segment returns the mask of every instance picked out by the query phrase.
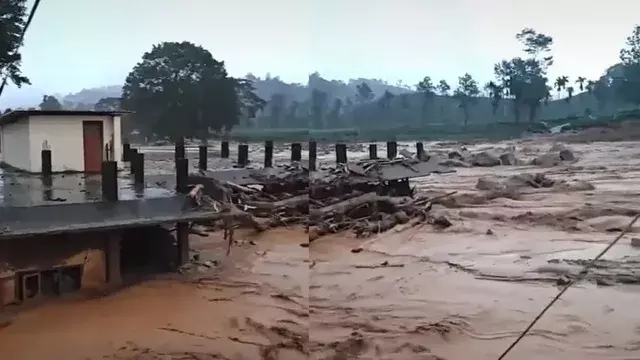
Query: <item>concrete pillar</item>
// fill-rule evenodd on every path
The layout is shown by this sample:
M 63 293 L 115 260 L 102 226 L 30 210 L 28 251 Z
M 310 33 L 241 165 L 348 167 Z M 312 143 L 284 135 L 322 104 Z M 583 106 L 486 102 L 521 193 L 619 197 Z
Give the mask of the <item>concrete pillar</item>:
M 122 285 L 121 266 L 120 258 L 121 252 L 121 235 L 117 232 L 108 233 L 105 255 L 106 277 L 106 281 L 109 287 L 118 287 Z
M 266 141 L 265 144 L 265 151 L 264 166 L 265 168 L 269 168 L 273 166 L 273 141 Z
M 301 144 L 299 143 L 292 143 L 291 146 L 291 162 L 300 162 L 301 160 Z
M 178 266 L 181 266 L 185 264 L 189 261 L 189 253 L 190 249 L 189 244 L 189 226 L 187 222 L 182 222 L 178 223 L 177 222 L 176 231 L 178 258 Z
M 377 144 L 373 143 L 369 145 L 369 159 L 373 160 L 376 159 L 377 159 Z
M 238 146 L 238 162 L 237 160 L 238 165 L 243 166 L 244 166 L 248 165 L 249 161 L 248 156 L 248 144 L 241 144 L 239 145 Z
M 388 141 L 387 144 L 387 158 L 390 159 L 394 159 L 397 155 L 397 143 L 394 141 Z
M 103 161 L 101 168 L 101 175 L 102 197 L 103 201 L 118 201 L 117 165 L 117 161 Z
M 185 149 L 184 138 L 181 138 L 176 141 L 175 145 L 174 154 L 174 160 L 176 161 L 181 158 L 185 158 Z
M 122 161 L 127 162 L 131 161 L 130 160 L 130 155 L 131 147 L 129 143 L 123 143 L 122 146 L 123 150 L 122 151 Z
M 417 142 L 416 145 L 417 154 L 417 158 L 420 160 L 422 160 L 424 155 L 424 144 L 421 142 Z
M 183 158 L 177 159 L 176 164 L 176 192 L 186 194 L 188 191 L 188 159 Z
M 340 164 L 344 164 L 347 163 L 347 151 L 346 144 L 336 144 L 335 148 L 336 158 L 336 163 Z
M 230 155 L 229 148 L 229 142 L 227 141 L 222 141 L 221 144 L 221 152 L 220 157 L 223 158 L 229 158 L 229 153 Z
M 317 159 L 317 145 L 316 141 L 310 141 L 309 144 L 309 171 L 316 171 Z
M 43 176 L 51 175 L 52 173 L 52 154 L 50 149 L 45 149 L 41 150 L 41 171 Z
M 144 153 L 136 153 L 131 156 L 133 156 L 131 166 L 134 177 L 134 185 L 144 185 L 145 172 L 144 165 Z
M 199 170 L 206 171 L 208 167 L 208 149 L 207 145 L 203 144 L 204 145 L 199 145 Z

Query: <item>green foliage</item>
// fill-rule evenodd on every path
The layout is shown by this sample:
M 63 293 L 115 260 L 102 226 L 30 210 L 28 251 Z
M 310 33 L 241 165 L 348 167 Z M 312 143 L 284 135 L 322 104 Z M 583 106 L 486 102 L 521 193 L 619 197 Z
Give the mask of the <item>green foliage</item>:
M 62 106 L 61 104 L 56 97 L 47 95 L 44 95 L 42 101 L 39 106 L 40 110 L 62 110 Z
M 0 0 L 0 75 L 3 79 L 6 76 L 9 81 L 19 87 L 25 84 L 30 85 L 29 78 L 23 76 L 20 68 L 22 59 L 19 50 L 21 43 L 21 35 L 25 26 L 26 6 L 26 0 Z
M 620 63 L 621 76 L 614 77 L 612 85 L 615 90 L 616 97 L 621 100 L 639 106 L 640 104 L 640 26 L 636 26 L 631 36 L 627 37 L 626 48 L 621 50 L 620 55 L 621 65 Z
M 151 51 L 144 54 L 141 60 L 127 76 L 123 89 L 123 106 L 128 110 L 135 111 L 135 122 L 145 133 L 154 133 L 161 137 L 179 138 L 184 137 L 195 137 L 205 140 L 213 132 L 228 130 L 238 124 L 243 109 L 250 114 L 260 105 L 260 101 L 251 95 L 252 89 L 251 82 L 247 80 L 239 81 L 228 76 L 223 62 L 215 60 L 209 52 L 203 48 L 188 42 L 165 42 L 154 46 Z
M 121 110 L 122 103 L 122 99 L 117 97 L 106 97 L 108 98 L 103 98 L 98 101 L 94 106 L 94 110 L 99 111 L 114 111 Z
M 477 103 L 477 98 L 480 93 L 477 82 L 475 81 L 469 73 L 467 73 L 458 79 L 458 86 L 454 92 L 454 96 L 459 102 L 459 108 L 463 110 L 464 116 L 464 126 L 467 127 L 468 126 L 469 114 L 470 108 Z

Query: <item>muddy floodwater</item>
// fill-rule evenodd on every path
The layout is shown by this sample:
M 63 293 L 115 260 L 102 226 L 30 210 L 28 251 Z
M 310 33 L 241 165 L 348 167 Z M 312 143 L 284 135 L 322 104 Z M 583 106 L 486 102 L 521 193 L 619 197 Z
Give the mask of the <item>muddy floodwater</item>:
M 144 359 L 303 359 L 332 360 L 365 359 L 431 360 L 438 359 L 495 359 L 557 293 L 562 279 L 572 279 L 586 261 L 598 254 L 640 210 L 640 142 L 569 144 L 578 161 L 553 167 L 515 166 L 456 168 L 456 173 L 433 175 L 413 181 L 419 191 L 458 191 L 447 204 L 433 207 L 454 224 L 444 230 L 427 225 L 393 229 L 381 235 L 357 240 L 349 234 L 326 236 L 302 248 L 307 236 L 302 228 L 279 228 L 257 235 L 242 233 L 229 258 L 225 258 L 222 236 L 192 237 L 192 248 L 204 258 L 217 261 L 217 266 L 188 275 L 167 275 L 102 298 L 87 300 L 64 300 L 26 311 L 0 330 L 0 359 Z M 573 360 L 606 359 L 640 359 L 640 247 L 631 246 L 632 237 L 640 237 L 639 223 L 587 274 L 587 279 L 573 286 L 506 359 L 554 359 Z M 552 180 L 587 181 L 596 189 L 558 188 L 524 189 L 517 198 L 485 197 L 475 187 L 479 178 L 488 175 L 504 178 L 522 173 L 543 173 Z M 468 150 L 515 146 L 517 156 L 525 161 L 549 149 L 553 143 L 540 140 L 467 145 Z M 427 152 L 445 152 L 461 145 L 425 144 Z M 365 157 L 364 146 L 351 146 L 350 158 Z M 330 150 L 319 153 L 321 161 L 331 162 L 333 155 Z

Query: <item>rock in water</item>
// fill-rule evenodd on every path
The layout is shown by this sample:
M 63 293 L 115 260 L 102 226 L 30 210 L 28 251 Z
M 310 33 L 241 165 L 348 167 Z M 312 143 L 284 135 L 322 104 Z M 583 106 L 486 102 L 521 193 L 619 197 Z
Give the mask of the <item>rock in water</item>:
M 561 160 L 566 161 L 573 161 L 576 159 L 574 154 L 571 150 L 567 149 L 564 149 L 559 152 L 559 156 Z
M 501 155 L 500 156 L 500 160 L 502 165 L 517 165 L 517 161 L 518 162 L 514 154 L 510 152 L 509 153 L 505 153 Z
M 473 157 L 472 164 L 476 166 L 489 167 L 501 165 L 501 161 L 499 157 L 487 151 L 483 151 L 472 156 Z
M 486 177 L 481 177 L 478 181 L 476 185 L 476 189 L 480 190 L 489 191 L 497 191 L 504 190 L 506 187 L 499 179 L 491 177 L 488 177 L 484 176 Z
M 533 160 L 532 164 L 535 165 L 543 167 L 552 167 L 557 165 L 561 163 L 562 160 L 558 154 L 554 153 L 547 153 L 537 157 Z

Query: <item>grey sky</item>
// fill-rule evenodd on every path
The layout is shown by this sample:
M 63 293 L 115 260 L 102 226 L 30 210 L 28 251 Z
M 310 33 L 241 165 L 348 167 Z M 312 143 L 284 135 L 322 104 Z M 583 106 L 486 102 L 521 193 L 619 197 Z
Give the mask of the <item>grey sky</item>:
M 553 78 L 559 75 L 596 77 L 617 60 L 618 53 L 639 18 L 640 0 L 539 0 L 534 2 L 515 0 L 240 0 L 42 0 L 41 7 L 28 33 L 23 53 L 23 69 L 34 85 L 20 90 L 11 87 L 8 92 L 11 97 L 30 91 L 53 93 L 75 92 L 85 88 L 120 83 L 131 68 L 151 45 L 163 41 L 193 41 L 210 50 L 216 59 L 224 60 L 230 73 L 237 77 L 250 72 L 262 76 L 268 72 L 287 81 L 305 82 L 309 72 L 318 71 L 326 78 L 346 79 L 361 77 L 381 78 L 393 83 L 399 80 L 413 85 L 426 74 L 437 80 L 443 78 L 452 83 L 462 74 L 469 72 L 482 83 L 492 78 L 493 64 L 500 59 L 520 55 L 520 47 L 513 36 L 524 27 L 531 27 L 554 37 L 553 55 L 557 59 L 549 74 Z

